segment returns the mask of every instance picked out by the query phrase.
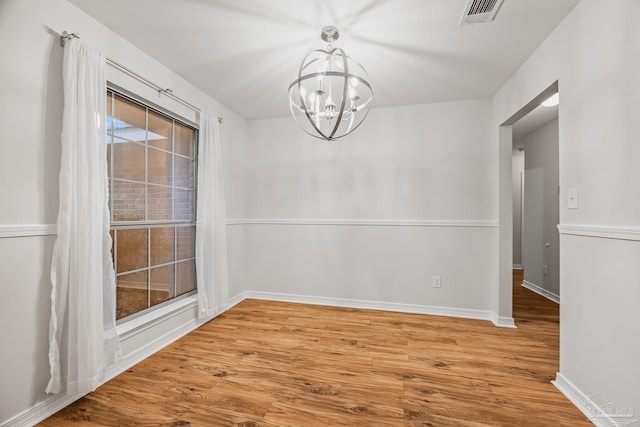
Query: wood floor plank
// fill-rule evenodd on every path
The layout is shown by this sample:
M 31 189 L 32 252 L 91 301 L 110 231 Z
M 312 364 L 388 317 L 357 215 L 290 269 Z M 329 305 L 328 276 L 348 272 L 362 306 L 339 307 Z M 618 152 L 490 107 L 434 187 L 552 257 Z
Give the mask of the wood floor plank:
M 550 382 L 559 368 L 559 310 L 556 304 L 520 286 L 522 276 L 514 270 L 514 298 L 513 311 L 518 329 L 498 328 L 486 321 L 256 300 L 245 300 L 222 315 L 177 341 L 43 422 L 41 426 L 52 427 L 82 425 L 129 426 L 241 426 L 245 427 L 326 426 L 571 426 L 592 425 Z

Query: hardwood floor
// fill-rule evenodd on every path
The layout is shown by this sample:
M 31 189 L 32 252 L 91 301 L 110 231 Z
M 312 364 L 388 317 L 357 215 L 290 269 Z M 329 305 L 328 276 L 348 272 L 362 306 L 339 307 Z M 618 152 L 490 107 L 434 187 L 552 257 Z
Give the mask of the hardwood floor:
M 498 328 L 486 321 L 253 300 L 246 300 L 219 317 L 159 352 L 43 422 L 41 426 L 94 425 L 123 426 L 316 426 L 331 425 L 354 426 L 569 426 L 592 425 L 550 382 L 558 369 L 558 306 L 516 284 L 514 288 L 514 314 L 518 329 Z

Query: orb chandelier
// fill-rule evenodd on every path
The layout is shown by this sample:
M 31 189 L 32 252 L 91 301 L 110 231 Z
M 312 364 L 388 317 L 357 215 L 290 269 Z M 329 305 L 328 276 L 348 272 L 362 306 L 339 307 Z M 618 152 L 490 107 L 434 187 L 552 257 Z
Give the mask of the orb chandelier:
M 367 80 L 368 76 L 364 68 L 350 57 L 341 48 L 332 48 L 332 43 L 339 38 L 338 29 L 332 26 L 323 27 L 321 37 L 328 45 L 326 50 L 319 49 L 309 52 L 304 58 L 300 66 L 297 79 L 289 85 L 289 97 L 291 112 L 304 131 L 314 137 L 328 141 L 332 141 L 346 136 L 358 127 L 367 116 L 373 93 L 371 86 Z

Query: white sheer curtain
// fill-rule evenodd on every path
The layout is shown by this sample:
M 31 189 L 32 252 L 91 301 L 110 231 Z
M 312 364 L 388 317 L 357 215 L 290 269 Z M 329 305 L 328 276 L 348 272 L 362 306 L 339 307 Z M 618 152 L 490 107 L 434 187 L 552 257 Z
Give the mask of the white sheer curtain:
M 225 204 L 220 136 L 220 125 L 216 118 L 209 118 L 202 112 L 199 135 L 198 164 L 197 214 L 196 237 L 196 258 L 198 301 L 198 319 L 203 320 L 214 316 L 226 310 L 228 301 L 228 283 Z
M 51 271 L 51 315 L 49 329 L 49 357 L 51 377 L 45 392 L 74 394 L 92 391 L 100 384 L 105 368 L 120 357 L 119 343 L 115 327 L 115 277 L 110 252 L 112 242 L 109 233 L 108 188 L 105 121 L 106 105 L 105 57 L 75 38 L 66 42 L 63 64 L 64 98 L 61 168 L 59 178 L 60 203 L 57 224 L 57 239 L 54 247 Z

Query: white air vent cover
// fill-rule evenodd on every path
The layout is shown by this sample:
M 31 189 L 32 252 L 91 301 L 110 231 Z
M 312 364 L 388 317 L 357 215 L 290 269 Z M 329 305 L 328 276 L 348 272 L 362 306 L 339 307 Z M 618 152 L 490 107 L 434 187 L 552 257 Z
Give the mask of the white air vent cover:
M 481 23 L 493 21 L 504 0 L 468 0 L 459 24 L 459 26 L 475 23 Z

